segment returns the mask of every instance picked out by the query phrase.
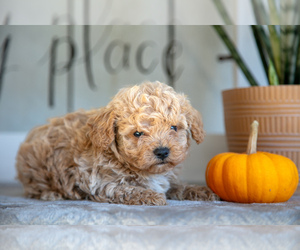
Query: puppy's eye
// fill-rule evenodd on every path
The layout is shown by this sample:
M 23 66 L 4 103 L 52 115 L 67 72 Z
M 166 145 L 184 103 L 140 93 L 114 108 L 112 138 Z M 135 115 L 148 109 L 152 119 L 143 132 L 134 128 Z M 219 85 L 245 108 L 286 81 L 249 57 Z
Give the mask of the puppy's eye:
M 143 135 L 145 133 L 141 132 L 136 131 L 136 133 L 135 131 L 133 135 L 136 137 L 139 137 Z
M 177 132 L 177 126 L 171 126 L 171 129 Z

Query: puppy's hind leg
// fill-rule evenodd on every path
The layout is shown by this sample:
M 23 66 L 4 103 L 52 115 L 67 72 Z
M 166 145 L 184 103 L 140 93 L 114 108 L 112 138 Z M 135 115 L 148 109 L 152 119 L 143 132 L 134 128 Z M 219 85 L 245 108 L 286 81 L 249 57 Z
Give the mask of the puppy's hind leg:
M 23 185 L 24 190 L 26 197 L 47 200 L 60 200 L 64 198 L 61 193 L 57 191 L 58 189 L 54 187 L 53 182 L 53 173 L 49 171 L 51 163 L 51 154 L 53 154 L 52 149 L 47 143 L 41 141 L 37 142 L 23 143 L 20 148 L 17 157 L 16 167 L 17 169 L 17 177 Z
M 186 187 L 185 185 L 183 196 L 185 200 L 206 201 L 219 201 L 220 199 L 210 188 L 203 186 L 191 185 L 187 185 Z
M 176 183 L 170 186 L 172 187 L 168 190 L 167 194 L 167 199 L 182 200 L 205 201 L 217 201 L 221 199 L 209 188 L 204 186 L 190 185 L 185 185 Z

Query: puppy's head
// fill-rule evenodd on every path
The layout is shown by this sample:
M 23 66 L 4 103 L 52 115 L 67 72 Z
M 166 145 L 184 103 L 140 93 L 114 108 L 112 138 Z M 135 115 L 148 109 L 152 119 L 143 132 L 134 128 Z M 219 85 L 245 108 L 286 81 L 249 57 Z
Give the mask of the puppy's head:
M 122 89 L 105 108 L 100 109 L 99 112 L 88 121 L 91 127 L 89 134 L 94 146 L 99 148 L 102 153 L 109 152 L 113 146 L 119 159 L 127 163 L 133 170 L 142 170 L 151 173 L 162 173 L 170 170 L 183 161 L 187 154 L 190 143 L 190 133 L 197 144 L 201 143 L 204 137 L 203 125 L 199 112 L 194 109 L 184 95 L 176 93 L 172 88 L 159 82 L 151 83 L 147 82 L 138 86 Z

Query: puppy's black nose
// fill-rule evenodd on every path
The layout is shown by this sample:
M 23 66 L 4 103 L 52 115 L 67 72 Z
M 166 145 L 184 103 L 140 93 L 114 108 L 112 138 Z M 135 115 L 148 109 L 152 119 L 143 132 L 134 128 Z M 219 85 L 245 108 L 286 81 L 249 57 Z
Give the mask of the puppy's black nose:
M 163 160 L 169 156 L 169 152 L 170 152 L 169 148 L 165 147 L 158 147 L 160 148 L 156 148 L 153 152 L 155 154 L 157 158 Z

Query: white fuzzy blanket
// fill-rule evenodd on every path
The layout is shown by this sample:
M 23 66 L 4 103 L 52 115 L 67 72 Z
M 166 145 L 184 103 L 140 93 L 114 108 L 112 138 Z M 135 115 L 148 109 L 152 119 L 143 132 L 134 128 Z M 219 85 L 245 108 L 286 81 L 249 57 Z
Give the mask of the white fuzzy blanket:
M 21 196 L 22 188 L 0 185 L 0 249 L 201 249 L 300 249 L 300 195 L 299 188 L 296 193 L 288 202 L 273 204 L 242 204 L 223 202 L 168 201 L 168 205 L 159 207 L 119 205 L 86 201 L 58 201 L 52 202 L 28 199 Z

